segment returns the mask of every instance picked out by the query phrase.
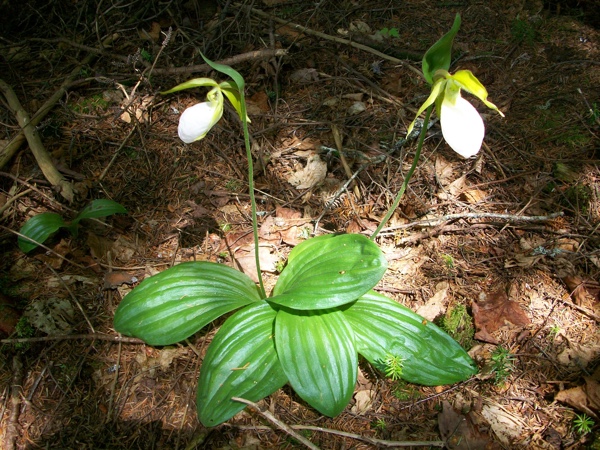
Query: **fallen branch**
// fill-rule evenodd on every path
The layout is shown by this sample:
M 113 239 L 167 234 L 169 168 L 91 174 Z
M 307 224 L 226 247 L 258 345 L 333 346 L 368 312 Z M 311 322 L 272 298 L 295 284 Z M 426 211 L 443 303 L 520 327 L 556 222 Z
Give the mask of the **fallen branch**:
M 274 57 L 286 56 L 289 53 L 284 49 L 262 49 L 264 50 L 259 50 L 236 55 L 235 56 L 218 61 L 219 64 L 222 64 L 232 66 L 246 61 L 260 59 L 268 59 Z M 155 68 L 153 71 L 154 74 L 175 74 L 205 72 L 212 70 L 208 64 L 199 64 L 190 66 L 171 68 Z
M 6 450 L 12 450 L 16 448 L 16 440 L 19 435 L 17 427 L 19 415 L 22 392 L 23 376 L 24 374 L 23 365 L 18 356 L 14 356 L 12 367 L 13 375 L 10 390 L 9 413 L 3 438 L 2 448 Z
M 74 200 L 74 194 L 72 184 L 66 180 L 56 168 L 49 154 L 44 147 L 40 136 L 35 127 L 31 122 L 29 116 L 23 107 L 10 85 L 0 78 L 0 87 L 7 101 L 10 108 L 15 115 L 32 152 L 39 166 L 47 180 L 51 183 L 66 200 L 70 203 Z
M 241 398 L 236 397 L 232 397 L 232 400 L 245 404 L 253 410 L 262 416 L 278 428 L 294 438 L 303 444 L 307 447 L 313 450 L 318 450 L 320 449 L 307 439 L 296 432 L 290 427 L 276 418 L 270 413 L 266 411 L 262 411 L 257 404 L 248 400 Z
M 291 425 L 290 428 L 294 430 L 300 430 L 315 431 L 349 438 L 368 443 L 378 447 L 388 447 L 392 448 L 405 447 L 442 447 L 445 445 L 444 441 L 388 441 L 369 437 L 337 430 L 315 426 L 303 425 Z M 232 425 L 231 426 L 241 430 L 258 430 L 263 431 L 272 430 L 272 428 L 265 426 L 254 426 Z
M 302 33 L 309 35 L 350 46 L 377 56 L 383 59 L 405 67 L 417 74 L 420 77 L 424 76 L 419 70 L 402 60 L 388 55 L 370 47 L 351 40 L 329 35 L 324 33 L 313 30 L 309 28 L 277 17 L 269 14 L 261 10 L 245 5 L 235 4 L 236 7 L 242 8 L 251 13 L 264 19 L 271 20 L 294 29 Z
M 559 212 L 544 216 L 523 216 L 510 214 L 490 213 L 463 213 L 451 214 L 435 218 L 416 221 L 406 224 L 396 225 L 392 227 L 385 228 L 380 235 L 383 235 L 384 232 L 392 232 L 396 230 L 420 227 L 435 227 L 447 222 L 450 222 L 462 219 L 494 219 L 509 222 L 543 222 L 552 220 L 563 216 L 564 212 Z
M 91 63 L 96 56 L 95 54 L 90 54 L 76 67 L 72 71 L 59 88 L 38 110 L 30 120 L 28 124 L 33 128 L 37 126 L 46 116 L 52 110 L 54 106 L 66 92 L 80 74 L 83 67 Z M 0 169 L 6 165 L 14 155 L 26 139 L 22 129 L 3 149 L 0 149 Z M 107 38 L 101 45 L 107 46 L 119 36 L 115 34 Z
M 54 335 L 42 337 L 22 338 L 13 338 L 1 339 L 0 343 L 5 344 L 31 343 L 67 340 L 83 340 L 87 339 L 96 340 L 107 341 L 130 344 L 146 344 L 143 340 L 135 338 L 102 334 L 98 333 L 93 333 L 89 334 L 81 334 L 59 335 Z

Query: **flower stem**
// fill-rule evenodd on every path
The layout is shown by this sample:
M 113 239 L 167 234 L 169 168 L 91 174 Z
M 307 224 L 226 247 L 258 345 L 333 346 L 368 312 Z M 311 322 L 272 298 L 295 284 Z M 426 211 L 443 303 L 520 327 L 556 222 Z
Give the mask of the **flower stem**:
M 251 204 L 251 213 L 255 252 L 255 260 L 261 298 L 266 298 L 266 294 L 264 286 L 260 264 L 259 241 L 256 200 L 254 190 L 253 167 L 253 162 L 248 129 L 246 105 L 243 91 L 240 91 L 241 115 L 246 153 L 248 164 L 248 173 L 249 193 Z
M 389 220 L 397 208 L 405 192 L 409 182 L 417 166 L 424 141 L 427 131 L 429 121 L 434 105 L 430 105 L 425 112 L 425 117 L 421 129 L 414 159 L 412 164 L 404 179 L 404 181 L 392 205 L 385 216 L 371 236 L 371 240 L 375 239 L 381 230 Z

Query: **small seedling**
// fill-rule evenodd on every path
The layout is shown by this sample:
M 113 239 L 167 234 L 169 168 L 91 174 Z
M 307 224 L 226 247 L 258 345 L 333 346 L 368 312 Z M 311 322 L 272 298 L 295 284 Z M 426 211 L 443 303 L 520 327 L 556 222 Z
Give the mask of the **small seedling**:
M 582 435 L 589 433 L 594 425 L 595 424 L 593 419 L 584 413 L 582 414 L 577 414 L 573 422 L 573 427 L 576 433 Z
M 492 370 L 495 374 L 495 380 L 496 384 L 502 384 L 510 374 L 514 368 L 514 364 L 515 356 L 511 354 L 509 350 L 500 345 L 494 350 L 491 356 L 492 364 Z
M 390 28 L 385 27 L 380 30 L 379 29 L 379 34 L 384 37 L 387 38 L 399 38 L 399 31 L 396 27 Z
M 385 366 L 385 373 L 386 377 L 390 378 L 394 381 L 400 380 L 402 376 L 403 366 L 404 361 L 402 357 L 396 355 L 388 354 L 386 357 L 384 362 Z
M 441 254 L 440 256 L 441 258 L 444 262 L 445 266 L 449 269 L 454 269 L 455 266 L 453 257 L 451 255 L 447 254 Z
M 48 212 L 36 215 L 28 220 L 19 231 L 21 235 L 18 240 L 19 248 L 26 253 L 32 251 L 62 228 L 69 230 L 72 235 L 77 236 L 80 221 L 84 219 L 100 218 L 109 216 L 118 213 L 127 213 L 127 210 L 120 204 L 108 199 L 98 199 L 93 201 L 80 212 L 71 222 L 66 222 L 60 214 Z
M 384 419 L 380 418 L 373 422 L 372 425 L 376 430 L 381 431 L 385 431 L 385 430 L 387 427 L 386 423 Z

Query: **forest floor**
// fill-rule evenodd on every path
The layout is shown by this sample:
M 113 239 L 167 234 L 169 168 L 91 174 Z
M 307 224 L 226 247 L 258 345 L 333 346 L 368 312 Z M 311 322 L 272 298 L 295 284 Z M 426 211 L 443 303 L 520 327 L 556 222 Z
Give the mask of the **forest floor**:
M 178 117 L 185 108 L 206 98 L 204 87 L 163 96 L 159 93 L 193 77 L 224 78 L 203 65 L 200 51 L 213 60 L 227 62 L 245 77 L 261 234 L 266 284 L 272 287 L 292 247 L 310 235 L 336 232 L 371 233 L 389 208 L 415 156 L 415 140 L 392 151 L 430 91 L 420 74 L 422 54 L 451 27 L 457 12 L 463 24 L 455 40 L 452 70 L 469 69 L 482 81 L 504 118 L 470 97 L 486 121 L 485 142 L 478 156 L 464 160 L 444 143 L 438 122 L 429 130 L 418 166 L 400 206 L 377 240 L 390 266 L 376 289 L 441 326 L 467 349 L 481 370 L 474 378 L 452 386 L 425 387 L 388 379 L 363 362 L 353 401 L 337 418 L 323 417 L 286 386 L 258 405 L 323 449 L 406 447 L 567 449 L 600 447 L 600 36 L 599 1 L 550 2 L 515 0 L 436 2 L 427 1 L 311 2 L 276 0 L 236 3 L 223 0 L 111 2 L 25 0 L 19 4 L 1 1 L 0 61 L 3 99 L 0 111 L 1 310 L 0 315 L 0 447 L 7 449 L 222 449 L 303 448 L 301 444 L 248 408 L 218 428 L 204 429 L 195 415 L 196 382 L 205 351 L 222 320 L 216 321 L 180 345 L 159 348 L 121 340 L 112 325 L 116 306 L 139 281 L 180 262 L 194 260 L 215 261 L 253 273 L 252 241 L 247 169 L 241 123 L 231 108 L 205 139 L 187 146 L 177 136 Z M 104 197 L 121 203 L 129 212 L 82 224 L 77 237 L 62 231 L 45 242 L 46 248 L 23 254 L 15 235 L 30 217 L 53 211 L 70 220 L 90 201 Z M 10 88 L 32 119 L 50 162 L 74 188 L 71 202 L 48 182 L 27 142 L 6 154 L 19 133 L 17 117 L 5 97 Z M 352 186 L 339 189 L 359 170 Z

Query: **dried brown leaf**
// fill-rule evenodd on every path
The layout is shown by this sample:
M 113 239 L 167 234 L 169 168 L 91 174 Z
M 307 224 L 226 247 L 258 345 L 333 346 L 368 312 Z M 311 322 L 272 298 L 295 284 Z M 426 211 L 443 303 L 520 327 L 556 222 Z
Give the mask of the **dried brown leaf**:
M 443 401 L 443 411 L 438 415 L 438 424 L 441 437 L 446 443 L 446 448 L 450 450 L 479 450 L 490 449 L 492 443 L 487 435 L 481 432 L 473 422 L 469 414 L 465 415 L 457 412 L 448 401 Z
M 495 332 L 501 326 L 507 321 L 518 326 L 526 326 L 530 324 L 530 320 L 526 313 L 522 310 L 518 303 L 510 301 L 505 291 L 502 289 L 492 293 L 481 292 L 478 302 L 474 302 L 472 307 L 474 320 L 477 331 L 475 337 L 480 340 L 495 343 L 490 341 L 491 333 Z

